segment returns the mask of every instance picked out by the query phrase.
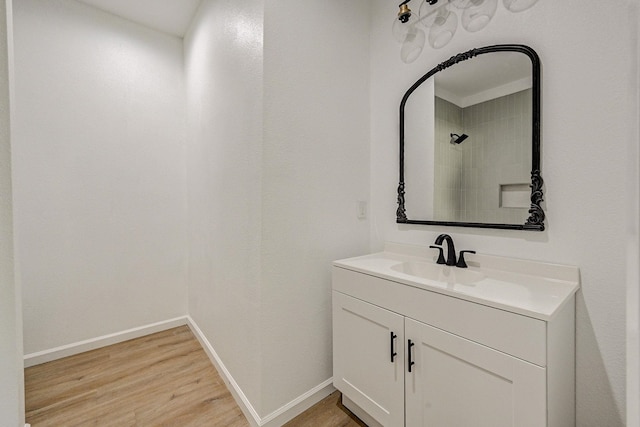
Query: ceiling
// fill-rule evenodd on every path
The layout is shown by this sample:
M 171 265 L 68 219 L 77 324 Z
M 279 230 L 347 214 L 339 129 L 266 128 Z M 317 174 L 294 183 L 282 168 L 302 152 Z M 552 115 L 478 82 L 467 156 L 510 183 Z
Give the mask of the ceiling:
M 84 3 L 113 14 L 160 31 L 180 37 L 184 36 L 199 5 L 202 0 L 78 0 Z
M 436 74 L 436 84 L 441 88 L 462 99 L 503 86 L 507 84 L 531 78 L 532 70 L 532 62 L 527 55 L 517 52 L 493 52 L 477 56 L 469 60 L 461 62 L 441 72 Z

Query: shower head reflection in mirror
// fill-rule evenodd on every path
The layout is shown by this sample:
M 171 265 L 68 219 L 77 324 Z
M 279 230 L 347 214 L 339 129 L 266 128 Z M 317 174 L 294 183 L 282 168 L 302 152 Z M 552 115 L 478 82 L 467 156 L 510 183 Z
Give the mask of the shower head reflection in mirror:
M 450 136 L 451 137 L 450 142 L 452 144 L 460 144 L 469 137 L 468 136 L 468 135 L 463 133 L 462 135 L 454 134 L 456 133 L 451 133 Z

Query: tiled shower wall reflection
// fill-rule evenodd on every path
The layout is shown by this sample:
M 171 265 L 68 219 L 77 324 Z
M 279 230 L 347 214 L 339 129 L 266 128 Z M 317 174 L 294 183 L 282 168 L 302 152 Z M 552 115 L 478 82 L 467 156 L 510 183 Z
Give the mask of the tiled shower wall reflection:
M 522 184 L 526 186 L 530 183 L 531 159 L 531 89 L 519 92 L 463 108 L 437 97 L 435 101 L 436 132 L 435 145 L 435 174 L 434 213 L 436 220 L 500 223 L 524 223 L 528 216 L 528 208 L 501 207 L 500 192 L 501 185 Z M 450 144 L 450 133 L 467 134 L 468 138 L 459 145 Z

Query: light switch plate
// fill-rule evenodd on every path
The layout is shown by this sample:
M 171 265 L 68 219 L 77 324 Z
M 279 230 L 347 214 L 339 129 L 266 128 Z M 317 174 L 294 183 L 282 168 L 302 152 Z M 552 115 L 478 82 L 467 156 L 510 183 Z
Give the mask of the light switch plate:
M 366 219 L 367 217 L 367 202 L 361 200 L 357 202 L 357 218 L 360 219 Z

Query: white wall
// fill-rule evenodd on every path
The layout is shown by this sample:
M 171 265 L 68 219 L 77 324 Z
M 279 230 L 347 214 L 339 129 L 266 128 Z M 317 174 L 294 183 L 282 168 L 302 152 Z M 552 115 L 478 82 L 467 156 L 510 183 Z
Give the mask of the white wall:
M 637 47 L 634 41 L 637 35 L 638 14 L 632 2 L 618 2 L 615 7 L 603 2 L 590 2 L 588 6 L 577 0 L 557 2 L 541 1 L 528 11 L 516 15 L 508 12 L 500 4 L 497 15 L 486 29 L 472 35 L 460 29 L 450 44 L 439 51 L 427 47 L 416 63 L 406 66 L 399 59 L 399 47 L 390 35 L 389 25 L 398 7 L 385 0 L 378 0 L 371 5 L 374 11 L 372 32 L 371 137 L 372 249 L 379 250 L 385 240 L 428 245 L 441 232 L 452 233 L 458 249 L 472 249 L 485 253 L 578 265 L 581 271 L 582 288 L 577 298 L 577 425 L 581 427 L 621 426 L 625 423 L 625 249 L 628 202 L 626 165 L 630 138 L 637 138 L 638 115 L 635 102 L 637 79 Z M 495 43 L 522 43 L 530 45 L 539 53 L 542 63 L 542 175 L 546 183 L 545 203 L 547 231 L 541 233 L 417 226 L 398 226 L 394 221 L 397 179 L 397 108 L 404 91 L 425 72 L 457 52 Z
M 18 240 L 25 286 L 25 344 L 30 353 L 185 314 L 185 274 L 188 270 L 188 310 L 260 416 L 264 417 L 331 377 L 330 261 L 365 252 L 369 244 L 369 221 L 356 218 L 356 201 L 368 201 L 368 159 L 369 17 L 364 0 L 349 3 L 320 1 L 271 5 L 265 18 L 261 1 L 204 1 L 184 41 L 185 101 L 182 105 L 182 47 L 178 41 L 69 0 L 22 0 L 16 2 L 17 40 L 17 141 L 15 179 Z M 291 20 L 287 9 L 294 7 L 313 17 L 312 24 Z M 262 30 L 265 20 L 270 29 L 264 51 Z M 187 136 L 186 154 L 181 148 L 183 130 Z M 331 40 L 326 40 L 326 29 L 331 26 Z M 182 122 L 185 105 L 188 121 Z
M 640 143 L 640 113 L 635 118 L 637 125 L 627 140 L 628 149 L 627 166 L 628 171 L 626 185 L 628 197 L 627 203 L 629 214 L 627 221 L 627 242 L 626 246 L 627 260 L 627 304 L 626 308 L 627 332 L 626 372 L 627 380 L 627 426 L 640 426 L 640 269 Z M 636 56 L 635 72 L 636 76 L 635 95 L 635 112 L 640 108 L 640 55 Z M 640 26 L 636 26 L 637 36 L 632 40 L 635 52 L 639 50 Z
M 415 188 L 422 183 L 431 183 L 428 185 L 424 185 L 425 189 L 407 205 L 405 205 L 405 214 L 412 218 L 435 218 L 434 211 L 443 207 L 443 203 L 447 204 L 449 194 L 448 185 L 443 185 L 443 174 L 441 169 L 439 177 L 435 169 L 441 158 L 430 154 L 440 151 L 444 154 L 444 150 L 438 150 L 442 146 L 438 132 L 443 133 L 439 126 L 437 126 L 436 111 L 435 83 L 434 79 L 429 79 L 421 85 L 407 100 L 405 107 L 404 149 L 406 154 L 404 158 L 404 176 L 405 188 Z M 452 164 L 456 162 L 456 156 L 446 156 L 451 159 Z M 446 168 L 453 173 L 455 168 Z M 445 142 L 448 144 L 450 138 Z M 437 181 L 441 181 L 440 186 Z M 451 201 L 451 206 L 455 202 Z
M 369 2 L 365 0 L 350 1 L 328 0 L 282 0 L 275 2 L 265 2 L 264 72 L 264 132 L 262 190 L 262 352 L 262 411 L 267 414 L 332 376 L 331 351 L 331 260 L 366 253 L 369 242 L 369 221 L 356 218 L 356 204 L 358 200 L 368 201 L 369 109 Z
M 11 4 L 9 0 L 0 2 L 0 361 L 0 419 L 5 426 L 24 426 L 24 397 L 22 347 L 22 327 L 19 288 L 14 277 L 14 260 L 11 173 L 10 114 L 10 99 L 9 78 L 11 34 Z
M 365 2 L 285 2 L 231 1 L 204 1 L 185 40 L 188 103 L 189 161 L 189 311 L 262 419 L 331 377 L 330 261 L 367 251 L 369 221 L 356 219 L 356 201 L 368 199 L 368 18 Z M 290 8 L 314 19 L 291 19 Z
M 260 361 L 261 355 L 259 321 L 261 306 L 260 298 L 261 184 L 263 72 L 262 55 L 262 2 L 255 0 L 204 0 L 184 41 L 188 118 L 188 150 L 189 312 L 256 410 L 260 413 Z
M 16 2 L 17 108 L 14 159 L 16 235 L 24 285 L 25 345 L 29 353 L 181 315 L 187 312 L 185 277 L 188 252 L 189 311 L 262 417 L 330 377 L 330 260 L 381 249 L 384 240 L 428 245 L 442 230 L 452 233 L 460 249 L 579 265 L 583 289 L 578 296 L 577 329 L 577 426 L 624 426 L 625 398 L 625 239 L 627 140 L 637 135 L 636 64 L 637 11 L 626 1 L 614 8 L 603 3 L 541 2 L 529 11 L 513 16 L 501 7 L 490 27 L 472 36 L 460 30 L 450 45 L 438 51 L 428 48 L 414 65 L 403 65 L 389 29 L 398 6 L 385 0 L 282 2 L 205 0 L 184 43 L 188 121 L 188 154 L 183 151 L 184 114 L 181 41 L 135 25 L 69 0 L 20 0 Z M 457 52 L 481 45 L 518 42 L 528 44 L 539 52 L 543 65 L 543 173 L 546 183 L 547 232 L 533 233 L 396 225 L 397 147 L 397 108 L 403 92 L 425 71 Z M 356 200 L 366 200 L 371 194 L 371 221 L 356 219 Z M 290 9 L 312 19 L 291 19 Z
M 185 109 L 182 75 L 182 40 L 140 26 L 72 0 L 20 0 L 15 2 L 16 96 L 16 126 L 14 150 L 14 184 L 17 254 L 20 260 L 24 299 L 24 352 L 31 353 L 164 320 L 186 314 L 186 180 L 184 147 Z

